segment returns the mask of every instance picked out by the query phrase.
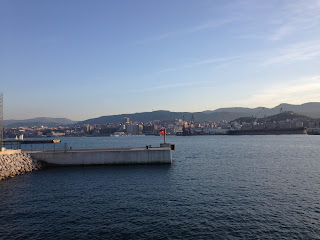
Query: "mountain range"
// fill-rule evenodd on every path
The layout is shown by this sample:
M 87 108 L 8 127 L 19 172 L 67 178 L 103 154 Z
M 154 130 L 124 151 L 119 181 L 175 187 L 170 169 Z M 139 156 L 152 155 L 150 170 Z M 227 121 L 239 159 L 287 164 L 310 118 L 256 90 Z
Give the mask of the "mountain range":
M 231 121 L 238 118 L 243 117 L 250 117 L 252 116 L 262 118 L 260 117 L 271 116 L 277 114 L 281 112 L 290 111 L 304 115 L 314 118 L 320 118 L 320 102 L 312 102 L 299 105 L 285 104 L 281 104 L 273 108 L 258 107 L 256 108 L 243 108 L 239 107 L 227 108 L 220 108 L 216 110 L 211 111 L 195 112 L 194 113 L 188 112 L 182 112 L 158 111 L 129 114 L 125 114 L 106 116 L 90 119 L 76 123 L 80 125 L 85 124 L 97 124 L 116 123 L 123 122 L 125 117 L 129 117 L 131 121 L 137 121 L 146 122 L 154 120 L 165 120 L 184 119 L 188 122 L 193 116 L 196 122 L 203 121 L 219 121 L 224 120 Z
M 44 126 L 51 127 L 67 125 L 72 125 L 77 122 L 69 119 L 63 118 L 55 118 L 41 117 L 37 117 L 39 118 L 35 118 L 23 120 L 4 120 L 3 123 L 4 127 L 11 128 L 24 126 L 25 127 L 31 127 L 35 126 L 39 127 Z
M 22 120 L 4 120 L 4 127 L 35 126 L 47 126 L 49 127 L 65 125 L 102 124 L 123 122 L 125 117 L 128 117 L 132 121 L 148 122 L 154 120 L 165 120 L 184 119 L 188 121 L 193 117 L 196 122 L 203 121 L 218 121 L 225 120 L 230 121 L 242 117 L 263 117 L 275 115 L 281 112 L 290 111 L 310 117 L 315 118 L 320 118 L 320 102 L 312 102 L 299 105 L 286 104 L 284 103 L 272 108 L 259 107 L 255 108 L 246 108 L 240 107 L 222 108 L 200 112 L 172 112 L 163 110 L 157 111 L 117 115 L 103 116 L 96 118 L 88 119 L 84 121 L 77 122 L 64 118 L 43 118 L 45 117 Z

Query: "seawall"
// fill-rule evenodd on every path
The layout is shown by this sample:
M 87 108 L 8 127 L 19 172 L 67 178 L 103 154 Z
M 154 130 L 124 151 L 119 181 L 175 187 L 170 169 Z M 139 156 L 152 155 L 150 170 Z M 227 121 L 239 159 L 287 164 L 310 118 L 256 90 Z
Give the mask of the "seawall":
M 27 172 L 29 172 L 40 169 L 44 166 L 43 165 L 42 163 L 38 161 L 33 159 L 30 154 L 26 153 L 23 153 L 19 150 L 7 150 L 3 152 L 0 152 L 0 180 L 1 180 L 23 174 Z
M 46 165 L 58 165 L 62 166 L 83 165 L 121 165 L 144 164 L 172 164 L 172 149 L 174 149 L 174 145 L 168 144 L 161 144 L 161 147 L 155 148 L 148 147 L 144 148 L 130 148 L 108 149 L 83 149 L 71 150 L 49 151 L 43 151 L 21 152 L 21 150 L 5 150 L 0 152 L 0 180 L 29 172 L 43 168 Z
M 105 149 L 80 149 L 61 151 L 34 151 L 29 153 L 33 159 L 42 161 L 50 165 L 65 165 L 63 166 L 72 165 L 106 165 L 139 164 L 172 164 L 172 151 L 170 147 L 162 147 L 160 148 L 137 148 Z

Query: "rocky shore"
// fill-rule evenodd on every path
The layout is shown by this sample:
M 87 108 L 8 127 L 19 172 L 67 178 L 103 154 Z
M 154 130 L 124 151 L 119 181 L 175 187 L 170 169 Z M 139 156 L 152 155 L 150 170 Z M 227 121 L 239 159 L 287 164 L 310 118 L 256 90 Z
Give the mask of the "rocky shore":
M 0 155 L 0 180 L 1 180 L 12 177 L 29 172 L 43 168 L 43 164 L 42 163 L 38 161 L 33 159 L 30 155 L 31 154 L 23 153 L 16 153 L 14 154 L 4 154 Z

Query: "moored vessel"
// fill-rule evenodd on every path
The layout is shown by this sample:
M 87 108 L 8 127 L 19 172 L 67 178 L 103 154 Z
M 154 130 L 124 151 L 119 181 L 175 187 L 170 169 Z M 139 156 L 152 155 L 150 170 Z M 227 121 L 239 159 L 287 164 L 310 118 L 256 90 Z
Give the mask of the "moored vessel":
M 320 135 L 320 128 L 307 128 L 306 130 L 308 135 Z
M 295 128 L 273 128 L 255 129 L 248 129 L 234 130 L 230 130 L 226 133 L 229 135 L 273 135 L 292 134 L 306 134 L 306 128 L 304 127 L 297 127 Z

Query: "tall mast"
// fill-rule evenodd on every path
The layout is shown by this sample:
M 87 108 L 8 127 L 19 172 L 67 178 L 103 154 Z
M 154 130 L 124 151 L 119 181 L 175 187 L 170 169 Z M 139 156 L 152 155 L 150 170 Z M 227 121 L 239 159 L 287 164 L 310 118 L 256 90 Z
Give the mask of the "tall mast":
M 0 151 L 2 151 L 3 143 L 3 95 L 4 94 L 0 93 Z

